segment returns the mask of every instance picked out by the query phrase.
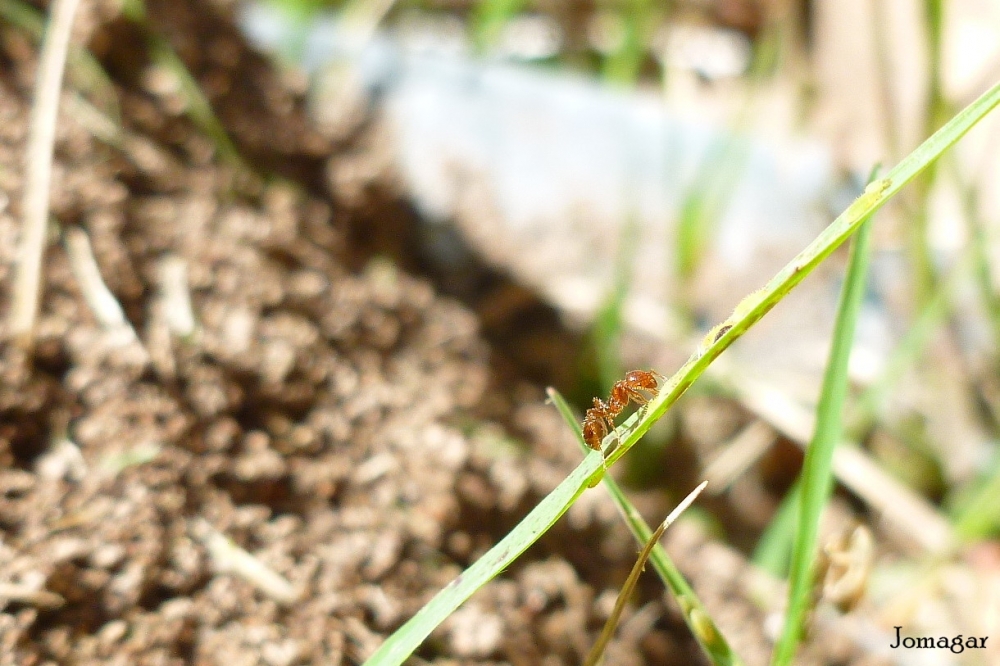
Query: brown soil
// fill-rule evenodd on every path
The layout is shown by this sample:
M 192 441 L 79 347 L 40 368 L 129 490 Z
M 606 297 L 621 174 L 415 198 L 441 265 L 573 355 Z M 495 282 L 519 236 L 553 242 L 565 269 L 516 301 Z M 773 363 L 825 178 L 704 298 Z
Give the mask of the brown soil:
M 159 0 L 147 2 L 152 31 L 167 38 L 199 82 L 252 171 L 226 160 L 184 114 L 186 102 L 168 75 L 151 65 L 146 34 L 105 3 L 84 3 L 75 41 L 89 46 L 113 77 L 122 128 L 113 145 L 98 140 L 74 108 L 74 93 L 64 93 L 57 140 L 52 213 L 62 226 L 87 232 L 103 277 L 139 336 L 131 341 L 97 323 L 55 232 L 46 254 L 44 291 L 33 358 L 0 334 L 0 664 L 358 664 L 391 632 L 501 535 L 579 460 L 574 442 L 537 387 L 520 382 L 524 369 L 552 377 L 570 354 L 540 343 L 534 356 L 490 352 L 473 313 L 404 270 L 415 269 L 409 208 L 396 189 L 377 120 L 368 118 L 335 140 L 310 129 L 293 81 L 247 49 L 220 4 Z M 512 570 L 478 594 L 430 638 L 413 663 L 576 664 L 591 646 L 635 552 L 604 495 L 592 492 Z M 0 22 L 0 317 L 6 322 L 19 221 L 23 155 L 37 50 L 29 35 Z M 683 624 L 652 583 L 626 617 L 608 664 L 693 664 L 701 659 Z M 515 313 L 543 328 L 555 320 L 531 296 L 494 289 L 481 310 L 503 324 L 488 328 L 500 348 Z M 164 265 L 183 261 L 198 328 L 188 336 L 173 334 L 164 296 Z M 234 572 L 219 554 L 220 534 L 288 582 Z

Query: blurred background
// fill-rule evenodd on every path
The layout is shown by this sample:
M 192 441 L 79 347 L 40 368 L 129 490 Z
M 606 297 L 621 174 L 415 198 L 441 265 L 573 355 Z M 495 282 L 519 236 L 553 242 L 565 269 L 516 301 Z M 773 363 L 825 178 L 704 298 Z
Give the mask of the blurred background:
M 725 318 L 741 297 L 758 288 L 856 197 L 875 164 L 891 166 L 993 82 L 1000 71 L 1000 7 L 991 2 L 737 2 L 400 2 L 360 0 L 352 3 L 276 2 L 242 4 L 239 17 L 248 35 L 287 68 L 305 77 L 311 117 L 325 133 L 343 137 L 377 116 L 382 149 L 413 208 L 412 230 L 387 252 L 431 275 L 442 290 L 474 305 L 488 331 L 528 378 L 558 386 L 585 406 L 630 368 L 649 365 L 669 374 L 708 328 Z M 995 454 L 995 365 L 1000 318 L 997 297 L 997 120 L 987 121 L 878 217 L 876 255 L 851 367 L 859 395 L 856 439 L 875 437 L 873 455 L 935 500 L 990 476 Z M 769 390 L 808 410 L 818 391 L 843 270 L 843 255 L 824 267 L 727 354 L 706 390 L 758 395 Z M 328 176 L 348 178 L 333 161 Z
M 574 438 L 545 401 L 544 386 L 556 386 L 582 413 L 631 368 L 652 368 L 669 377 L 745 296 L 759 288 L 857 197 L 875 166 L 891 167 L 1000 78 L 1000 3 L 990 0 L 351 0 L 95 2 L 86 2 L 74 39 L 104 73 L 96 85 L 71 64 L 57 145 L 53 216 L 66 228 L 85 231 L 92 245 L 51 243 L 35 361 L 25 359 L 0 335 L 0 643 L 15 662 L 104 663 L 131 653 L 134 663 L 359 663 L 429 597 L 502 536 L 580 461 Z M 990 664 L 1000 657 L 1000 117 L 990 116 L 876 215 L 871 269 L 851 359 L 844 443 L 834 464 L 838 485 L 821 533 L 829 575 L 800 664 Z M 747 664 L 765 663 L 777 630 L 794 529 L 793 488 L 811 432 L 847 257 L 842 248 L 734 345 L 613 471 L 651 523 L 703 478 L 710 480 L 708 495 L 666 537 L 669 549 Z M 633 545 L 607 496 L 589 490 L 551 533 L 432 636 L 413 663 L 580 664 L 635 557 Z M 0 117 L 12 119 L 0 140 L 0 236 L 14 239 L 35 50 L 47 3 L 0 0 Z M 649 576 L 627 611 L 608 664 L 691 664 L 703 659 L 662 586 Z M 913 636 L 994 636 L 986 652 L 907 654 L 889 649 L 897 625 Z M 95 271 L 135 331 L 121 344 L 91 305 Z M 262 583 L 219 555 L 220 534 L 280 576 Z M 0 247 L 0 307 L 8 308 L 14 240 Z
M 362 119 L 377 115 L 400 186 L 414 206 L 414 230 L 402 252 L 441 288 L 476 309 L 487 336 L 524 377 L 561 388 L 584 409 L 630 367 L 654 367 L 668 375 L 744 295 L 758 288 L 857 196 L 875 165 L 892 166 L 1000 76 L 1000 4 L 973 0 L 912 2 L 901 0 L 798 1 L 410 2 L 360 1 L 345 3 L 270 2 L 244 5 L 240 21 L 250 38 L 307 79 L 310 115 L 325 132 L 343 136 Z M 837 470 L 846 496 L 886 519 L 927 557 L 961 541 L 994 553 L 1000 506 L 1000 460 L 997 456 L 997 344 L 1000 340 L 997 119 L 989 119 L 877 216 L 876 251 L 852 359 L 848 438 L 863 447 Z M 794 443 L 808 440 L 846 258 L 841 253 L 809 279 L 721 359 L 676 413 L 623 467 L 634 488 L 663 485 L 662 466 L 701 466 L 734 515 L 710 517 L 737 547 L 780 576 L 784 546 L 774 511 L 797 466 Z M 982 602 L 997 612 L 996 586 Z M 697 460 L 674 464 L 684 450 Z M 883 578 L 900 574 L 886 565 Z
M 385 150 L 416 213 L 411 251 L 447 290 L 475 300 L 482 281 L 469 266 L 496 270 L 544 299 L 571 328 L 589 334 L 587 359 L 564 360 L 539 341 L 536 357 L 522 359 L 535 378 L 566 388 L 579 381 L 612 382 L 625 365 L 660 360 L 628 357 L 617 336 L 628 331 L 675 343 L 722 320 L 743 295 L 763 284 L 857 195 L 875 164 L 892 165 L 986 88 L 998 72 L 997 6 L 980 2 L 930 3 L 900 2 L 660 2 L 534 3 L 509 0 L 477 3 L 354 2 L 343 5 L 286 1 L 242 5 L 241 22 L 250 37 L 307 79 L 310 113 L 323 131 L 344 137 L 374 113 L 380 119 Z M 990 184 L 996 177 L 995 130 L 985 125 L 881 217 L 870 303 L 856 349 L 858 380 L 867 383 L 884 374 L 886 357 L 949 275 L 962 272 L 963 249 L 979 267 L 954 280 L 983 292 L 963 307 L 962 355 L 984 361 L 992 344 L 988 271 L 998 206 Z M 830 267 L 828 277 L 812 280 L 733 353 L 778 383 L 801 382 L 807 394 L 822 366 L 841 267 Z

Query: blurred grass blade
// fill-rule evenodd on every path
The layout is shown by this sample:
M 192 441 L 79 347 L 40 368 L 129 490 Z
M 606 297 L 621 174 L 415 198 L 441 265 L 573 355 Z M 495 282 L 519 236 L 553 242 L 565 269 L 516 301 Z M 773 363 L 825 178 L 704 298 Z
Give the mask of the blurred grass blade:
M 747 141 L 742 137 L 735 134 L 716 141 L 710 148 L 699 166 L 698 173 L 682 201 L 678 222 L 676 248 L 676 270 L 682 284 L 688 286 L 701 263 L 714 236 L 719 223 L 730 203 L 745 169 L 749 152 Z M 736 124 L 737 129 L 744 124 L 745 111 Z
M 751 558 L 754 565 L 780 579 L 787 578 L 791 552 L 794 541 L 795 530 L 798 520 L 798 509 L 801 501 L 800 494 L 800 484 L 797 480 L 787 492 L 774 516 L 760 538 Z
M 762 288 L 741 301 L 718 334 L 711 336 L 663 386 L 648 406 L 625 421 L 621 443 L 605 461 L 601 452 L 593 451 L 503 539 L 442 590 L 415 615 L 383 643 L 367 662 L 367 666 L 395 666 L 402 663 L 444 619 L 477 590 L 507 567 L 558 520 L 594 478 L 625 454 L 663 415 L 721 353 L 760 319 L 822 262 L 874 212 L 960 138 L 1000 102 L 999 83 L 962 111 L 891 170 L 886 177 L 874 183 L 811 243 Z M 613 433 L 605 441 L 604 449 L 615 440 Z
M 998 460 L 985 480 L 971 494 L 968 500 L 960 505 L 955 514 L 954 518 L 955 530 L 960 539 L 967 542 L 995 537 L 1000 528 L 1000 460 Z
M 497 44 L 506 24 L 527 6 L 527 0 L 481 0 L 475 7 L 471 23 L 473 41 L 477 49 L 482 52 Z
M 703 481 L 674 509 L 647 540 L 618 596 L 613 610 L 605 624 L 600 635 L 584 663 L 584 666 L 597 666 L 619 622 L 622 613 L 654 548 L 665 531 L 693 502 L 707 486 L 707 481 Z
M 808 614 L 815 575 L 816 553 L 820 520 L 833 486 L 833 453 L 843 434 L 843 410 L 849 385 L 848 367 L 858 315 L 863 300 L 870 257 L 871 218 L 869 214 L 853 239 L 845 280 L 838 309 L 831 350 L 817 409 L 816 429 L 805 455 L 799 486 L 800 503 L 789 578 L 789 597 L 783 630 L 774 651 L 772 663 L 781 666 L 792 663 Z
M 187 104 L 186 112 L 192 122 L 214 142 L 222 158 L 232 166 L 244 169 L 248 169 L 231 139 L 212 107 L 197 81 L 166 39 L 157 35 L 150 35 L 149 40 L 150 51 L 153 61 L 164 70 L 170 72 L 178 81 Z
M 976 190 L 970 188 L 965 198 L 966 216 L 970 221 L 971 244 L 974 262 L 974 270 L 984 308 L 992 325 L 994 340 L 995 344 L 1000 348 L 1000 298 L 995 290 L 994 267 L 990 257 L 990 236 L 987 232 L 987 226 L 980 216 Z
M 113 83 L 101 64 L 88 50 L 70 43 L 67 64 L 67 75 L 71 85 L 75 88 L 88 94 L 91 102 L 112 120 L 117 126 L 121 127 L 121 120 L 117 94 Z M 46 17 L 41 11 L 21 0 L 0 0 L 0 20 L 7 22 L 30 35 L 33 39 L 41 40 L 45 29 Z
M 248 172 L 252 171 L 243 160 L 225 128 L 215 113 L 209 100 L 192 74 L 167 39 L 153 32 L 147 15 L 144 0 L 125 0 L 123 4 L 123 14 L 147 31 L 147 43 L 152 60 L 158 67 L 174 76 L 179 85 L 186 104 L 185 113 L 194 125 L 212 139 L 220 155 L 230 166 Z
M 929 203 L 931 191 L 937 178 L 937 165 L 932 165 L 916 184 L 914 198 L 917 206 L 908 224 L 909 238 L 909 260 L 912 267 L 911 283 L 918 306 L 923 306 L 930 297 L 937 280 L 929 237 L 930 216 Z M 927 49 L 929 60 L 924 121 L 924 130 L 930 132 L 942 123 L 949 113 L 949 106 L 944 94 L 942 74 L 944 22 L 944 0 L 924 0 L 926 34 L 928 42 Z
M 742 666 L 742 661 L 732 650 L 687 581 L 671 560 L 663 547 L 654 541 L 650 557 L 651 565 L 675 598 L 683 612 L 685 620 L 710 661 L 717 666 Z M 639 544 L 649 543 L 654 533 L 626 496 L 620 487 L 610 475 L 605 475 L 602 481 Z M 574 432 L 582 449 L 588 451 L 583 439 L 580 424 L 567 402 L 554 388 L 548 388 L 548 394 L 561 415 Z
M 621 39 L 616 49 L 605 58 L 602 64 L 602 78 L 611 83 L 627 86 L 634 86 L 638 81 L 643 64 L 648 56 L 652 32 L 661 10 L 657 3 L 646 0 L 626 0 L 617 12 L 617 18 L 620 23 Z
M 951 310 L 952 299 L 966 275 L 972 260 L 971 250 L 967 249 L 960 257 L 952 269 L 947 279 L 938 282 L 931 296 L 924 304 L 916 319 L 890 354 L 878 379 L 869 385 L 859 397 L 850 411 L 849 432 L 860 437 L 872 426 L 892 391 L 908 370 L 914 366 L 935 332 L 939 330 Z

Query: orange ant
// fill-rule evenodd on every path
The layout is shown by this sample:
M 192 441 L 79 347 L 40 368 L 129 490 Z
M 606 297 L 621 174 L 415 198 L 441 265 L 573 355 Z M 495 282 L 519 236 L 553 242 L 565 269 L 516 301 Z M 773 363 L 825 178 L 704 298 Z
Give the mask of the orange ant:
M 658 379 L 663 377 L 654 371 L 633 370 L 627 373 L 624 379 L 618 381 L 613 385 L 607 403 L 594 397 L 592 407 L 586 413 L 583 423 L 583 434 L 585 442 L 589 448 L 599 451 L 603 440 L 609 433 L 615 431 L 614 420 L 631 400 L 642 406 L 657 395 L 659 384 Z

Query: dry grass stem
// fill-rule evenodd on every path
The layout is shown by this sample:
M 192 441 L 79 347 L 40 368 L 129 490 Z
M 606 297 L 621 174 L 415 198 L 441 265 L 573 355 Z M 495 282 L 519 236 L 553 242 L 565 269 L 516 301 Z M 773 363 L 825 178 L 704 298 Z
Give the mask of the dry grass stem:
M 639 577 L 654 548 L 665 531 L 697 498 L 704 490 L 709 482 L 703 481 L 677 505 L 654 532 L 640 553 L 617 599 L 613 610 L 605 624 L 601 633 L 584 662 L 585 666 L 596 666 L 599 662 L 619 622 L 626 604 L 631 597 Z
M 114 477 L 127 468 L 144 464 L 153 461 L 164 448 L 161 444 L 154 442 L 147 442 L 138 444 L 127 450 L 107 455 L 102 458 L 99 464 L 99 469 L 109 477 Z
M 244 579 L 270 598 L 284 605 L 289 605 L 298 600 L 301 594 L 292 584 L 248 552 L 237 546 L 203 519 L 196 519 L 192 526 L 192 533 L 207 548 L 215 569 L 219 573 L 232 573 Z
M 948 553 L 955 545 L 954 533 L 946 518 L 923 498 L 887 473 L 864 452 L 850 442 L 845 442 L 834 452 L 833 469 L 836 479 L 873 508 L 880 512 L 903 533 L 931 554 Z M 744 405 L 802 447 L 811 439 L 815 416 L 808 409 L 791 399 L 779 389 L 733 373 L 729 378 Z
M 22 202 L 22 226 L 18 249 L 17 265 L 10 318 L 11 334 L 24 349 L 32 350 L 41 284 L 41 270 L 49 208 L 49 196 L 51 180 L 51 168 L 60 93 L 71 31 L 80 0 L 55 0 L 42 48 L 26 156 L 26 178 Z
M 159 268 L 160 286 L 163 305 L 163 312 L 168 328 L 172 334 L 182 338 L 187 338 L 195 332 L 196 326 L 187 275 L 187 262 L 182 258 L 175 255 L 169 255 L 161 261 Z
M 110 332 L 121 330 L 129 332 L 121 338 L 131 338 L 127 342 L 135 341 L 136 335 L 117 300 L 105 284 L 102 277 L 87 234 L 80 228 L 70 227 L 64 230 L 64 241 L 71 268 L 84 298 L 101 327 Z
M 745 428 L 728 443 L 724 445 L 723 449 L 706 467 L 703 474 L 708 481 L 713 495 L 721 494 L 750 467 L 773 445 L 777 438 L 775 431 L 767 423 L 757 420 Z
M 24 604 L 43 609 L 54 609 L 62 606 L 66 603 L 63 597 L 55 593 L 23 584 L 7 583 L 0 583 L 0 606 L 4 605 L 9 602 Z

